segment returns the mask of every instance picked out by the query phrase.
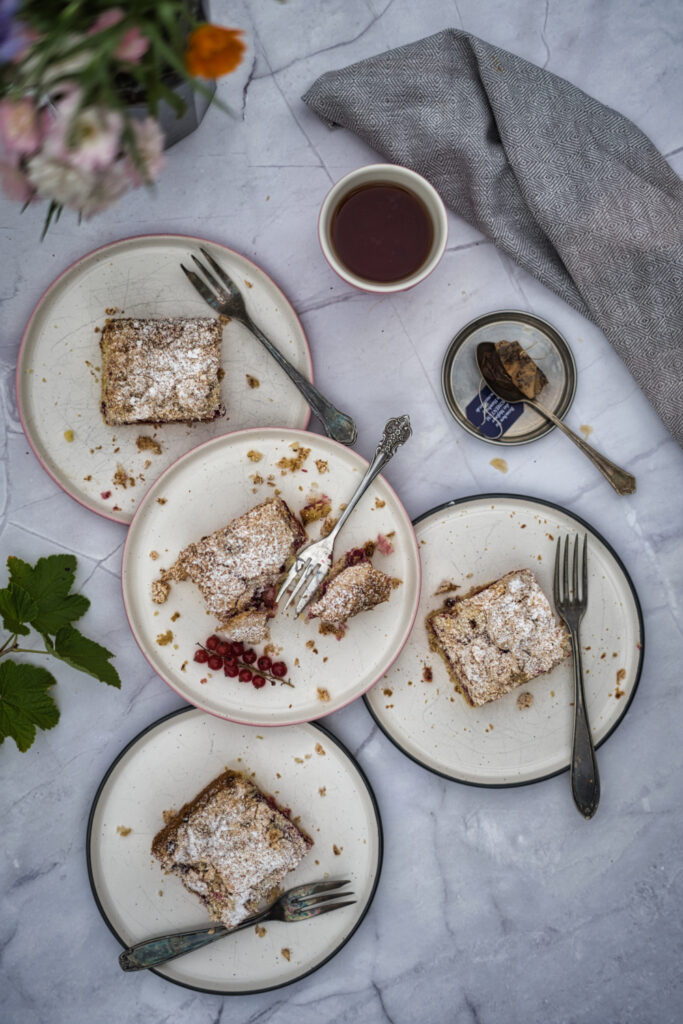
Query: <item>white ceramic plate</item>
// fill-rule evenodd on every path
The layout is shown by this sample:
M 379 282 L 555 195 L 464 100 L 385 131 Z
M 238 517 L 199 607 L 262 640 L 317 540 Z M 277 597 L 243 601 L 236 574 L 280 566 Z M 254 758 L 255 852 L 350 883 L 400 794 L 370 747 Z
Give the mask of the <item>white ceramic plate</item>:
M 552 601 L 555 548 L 558 535 L 588 533 L 589 602 L 581 628 L 586 699 L 594 742 L 599 745 L 612 733 L 627 710 L 639 680 L 643 653 L 643 627 L 638 599 L 624 567 L 607 543 L 584 521 L 557 506 L 521 496 L 495 494 L 462 499 L 425 513 L 415 524 L 423 570 L 422 595 L 414 629 L 393 669 L 366 695 L 367 706 L 387 736 L 410 757 L 432 771 L 461 782 L 487 786 L 507 786 L 537 781 L 568 768 L 570 760 L 573 706 L 573 672 L 570 658 L 550 672 L 482 707 L 472 709 L 455 690 L 441 657 L 430 650 L 424 621 L 427 614 L 444 603 L 445 594 L 434 595 L 442 582 L 455 581 L 462 594 L 518 568 L 532 569 L 547 597 Z M 521 710 L 516 704 L 521 691 L 533 694 L 532 706 Z
M 319 635 L 317 622 L 295 618 L 292 609 L 280 612 L 271 620 L 270 635 L 295 687 L 266 685 L 261 691 L 192 661 L 195 649 L 213 630 L 216 620 L 207 614 L 201 594 L 189 580 L 173 586 L 166 604 L 156 606 L 151 599 L 151 587 L 161 568 L 170 566 L 184 546 L 219 528 L 278 491 L 295 515 L 313 496 L 328 495 L 335 516 L 354 491 L 368 465 L 362 457 L 328 438 L 300 431 L 271 429 L 242 431 L 213 440 L 185 455 L 149 489 L 131 525 L 123 555 L 122 580 L 124 602 L 132 631 L 153 669 L 187 701 L 213 714 L 249 724 L 282 725 L 315 719 L 335 710 L 363 694 L 390 667 L 410 633 L 419 600 L 420 562 L 412 523 L 393 490 L 380 475 L 370 487 L 339 536 L 335 550 L 338 555 L 381 534 L 392 534 L 393 554 L 374 556 L 374 565 L 403 582 L 391 592 L 389 601 L 351 619 L 346 636 L 340 642 L 332 635 Z M 295 456 L 294 444 L 311 450 L 301 469 L 292 472 L 279 469 L 277 462 Z M 310 524 L 308 531 L 311 539 L 318 537 L 320 523 Z M 157 642 L 171 631 L 168 643 Z
M 150 853 L 153 836 L 163 827 L 162 811 L 180 807 L 227 767 L 253 773 L 257 785 L 299 816 L 302 829 L 313 838 L 315 844 L 285 882 L 286 888 L 326 878 L 349 879 L 356 904 L 302 923 L 265 922 L 265 936 L 248 929 L 164 965 L 154 972 L 175 983 L 213 993 L 242 994 L 263 991 L 291 983 L 320 967 L 346 943 L 366 914 L 376 890 L 382 863 L 382 826 L 375 797 L 361 769 L 338 740 L 321 727 L 305 724 L 262 733 L 256 728 L 233 724 L 188 707 L 154 723 L 129 744 L 110 767 L 95 797 L 89 821 L 87 847 L 89 873 L 95 899 L 109 927 L 125 948 L 152 936 L 200 927 L 209 921 L 201 905 L 174 876 L 165 875 Z
M 179 263 L 191 264 L 190 255 L 204 245 L 239 285 L 253 319 L 301 372 L 312 380 L 311 358 L 303 328 L 288 300 L 267 274 L 243 256 L 219 244 L 197 238 L 172 235 L 127 238 L 89 253 L 66 270 L 43 294 L 24 332 L 17 367 L 17 391 L 20 416 L 27 438 L 45 469 L 61 487 L 89 509 L 121 523 L 129 523 L 147 487 L 184 452 L 211 438 L 244 427 L 274 425 L 305 428 L 311 413 L 303 397 L 244 325 L 232 321 L 224 329 L 222 394 L 228 415 L 210 423 L 106 426 L 100 411 L 101 390 L 99 332 L 111 309 L 120 315 L 149 318 L 214 315 L 183 275 Z M 160 455 L 137 447 L 138 437 L 150 437 L 161 446 Z M 247 374 L 260 383 L 250 388 Z

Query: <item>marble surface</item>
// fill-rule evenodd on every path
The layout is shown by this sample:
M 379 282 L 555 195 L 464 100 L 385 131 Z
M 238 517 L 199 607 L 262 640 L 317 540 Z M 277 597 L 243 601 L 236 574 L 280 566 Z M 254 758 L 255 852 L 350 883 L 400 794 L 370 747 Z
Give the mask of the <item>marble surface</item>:
M 156 195 L 136 194 L 80 228 L 68 214 L 38 243 L 42 213 L 0 200 L 1 394 L 5 426 L 0 492 L 2 552 L 31 559 L 60 549 L 78 554 L 78 586 L 94 601 L 82 628 L 115 651 L 124 688 L 118 693 L 60 665 L 57 695 L 62 721 L 22 756 L 9 740 L 0 749 L 2 839 L 0 941 L 3 1022 L 24 1024 L 258 1021 L 274 1024 L 496 1022 L 673 1022 L 680 1019 L 683 879 L 681 608 L 683 457 L 598 329 L 501 256 L 485 238 L 451 214 L 448 251 L 436 272 L 415 291 L 380 299 L 345 286 L 322 260 L 316 236 L 317 210 L 332 181 L 377 156 L 346 132 L 329 132 L 299 100 L 317 74 L 452 25 L 466 29 L 557 72 L 637 122 L 680 173 L 683 169 L 682 9 L 668 0 L 489 1 L 327 0 L 319 2 L 214 3 L 215 19 L 245 28 L 250 48 L 244 67 L 218 87 L 236 117 L 212 109 L 196 134 L 172 149 Z M 379 891 L 363 926 L 339 955 L 313 976 L 274 993 L 229 999 L 183 990 L 153 975 L 123 976 L 116 963 L 119 947 L 98 914 L 88 883 L 84 846 L 87 813 L 101 776 L 124 745 L 148 724 L 179 705 L 178 697 L 151 671 L 127 629 L 118 581 L 125 528 L 83 510 L 51 481 L 29 449 L 17 416 L 13 369 L 23 326 L 41 293 L 64 267 L 92 248 L 127 235 L 167 231 L 207 236 L 226 243 L 264 266 L 289 295 L 309 335 L 318 385 L 358 418 L 360 453 L 370 455 L 385 418 L 407 410 L 415 436 L 386 472 L 412 516 L 452 497 L 487 491 L 526 493 L 559 502 L 590 521 L 616 548 L 632 575 L 643 606 L 647 641 L 642 683 L 625 721 L 598 753 L 604 793 L 596 819 L 586 824 L 572 806 L 567 774 L 531 787 L 498 791 L 467 788 L 434 776 L 404 758 L 377 729 L 361 701 L 328 718 L 327 724 L 357 755 L 375 789 L 385 822 L 386 856 Z M 616 497 L 577 450 L 555 431 L 533 445 L 506 449 L 507 474 L 489 464 L 498 451 L 463 432 L 448 414 L 440 393 L 441 356 L 455 331 L 479 313 L 508 306 L 529 310 L 552 321 L 571 344 L 579 372 L 571 423 L 592 425 L 594 443 L 638 475 L 637 495 Z

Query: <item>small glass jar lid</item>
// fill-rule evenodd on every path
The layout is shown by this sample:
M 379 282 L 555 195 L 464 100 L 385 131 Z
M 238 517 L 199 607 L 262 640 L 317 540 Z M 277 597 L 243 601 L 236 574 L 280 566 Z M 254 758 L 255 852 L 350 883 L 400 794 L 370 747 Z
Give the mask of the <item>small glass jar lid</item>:
M 523 403 L 509 404 L 491 393 L 482 378 L 476 360 L 476 347 L 480 342 L 517 341 L 546 376 L 548 381 L 539 396 L 540 402 L 562 419 L 570 407 L 576 390 L 576 369 L 573 356 L 565 339 L 550 323 L 532 314 L 514 310 L 501 310 L 481 316 L 464 326 L 452 340 L 446 352 L 442 367 L 442 389 L 449 411 L 465 430 L 487 442 L 504 445 L 528 443 L 542 437 L 554 428 L 552 423 Z

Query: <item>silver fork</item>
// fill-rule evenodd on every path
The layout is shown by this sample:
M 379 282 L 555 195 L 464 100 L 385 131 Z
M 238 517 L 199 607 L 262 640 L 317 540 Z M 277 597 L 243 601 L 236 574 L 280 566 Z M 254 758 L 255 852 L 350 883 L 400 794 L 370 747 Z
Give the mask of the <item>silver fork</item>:
M 138 943 L 122 952 L 118 958 L 120 967 L 125 971 L 136 971 L 158 966 L 218 940 L 224 937 L 267 920 L 279 920 L 287 922 L 296 922 L 306 920 L 354 904 L 355 900 L 331 903 L 330 900 L 340 900 L 355 894 L 351 892 L 338 893 L 338 889 L 349 884 L 349 880 L 326 881 L 298 886 L 287 891 L 265 910 L 248 918 L 232 929 L 218 923 L 198 929 L 161 936 Z
M 312 542 L 298 552 L 296 560 L 278 591 L 277 602 L 289 587 L 293 588 L 285 605 L 285 610 L 296 596 L 301 594 L 295 610 L 297 615 L 301 614 L 329 572 L 333 561 L 333 549 L 335 540 L 359 501 L 381 470 L 411 435 L 412 431 L 408 414 L 387 421 L 373 460 L 332 531 L 325 538 Z
M 200 251 L 211 268 L 214 274 L 192 253 L 192 259 L 205 278 L 206 282 L 195 273 L 181 264 L 181 268 L 193 286 L 210 307 L 220 314 L 243 323 L 261 343 L 289 377 L 302 394 L 312 410 L 324 427 L 326 435 L 345 445 L 353 445 L 357 436 L 357 428 L 352 418 L 334 407 L 284 356 L 254 322 L 247 311 L 243 296 L 233 281 L 206 249 L 200 247 Z
M 600 782 L 597 762 L 585 703 L 580 643 L 579 626 L 587 607 L 587 539 L 584 533 L 581 566 L 579 571 L 579 539 L 575 538 L 572 563 L 572 578 L 570 584 L 569 555 L 569 537 L 564 538 L 564 554 L 562 554 L 562 538 L 558 539 L 556 554 L 554 578 L 554 600 L 556 609 L 564 621 L 570 633 L 573 657 L 574 675 L 574 715 L 570 777 L 573 799 L 579 811 L 586 819 L 590 819 L 597 809 L 600 797 Z

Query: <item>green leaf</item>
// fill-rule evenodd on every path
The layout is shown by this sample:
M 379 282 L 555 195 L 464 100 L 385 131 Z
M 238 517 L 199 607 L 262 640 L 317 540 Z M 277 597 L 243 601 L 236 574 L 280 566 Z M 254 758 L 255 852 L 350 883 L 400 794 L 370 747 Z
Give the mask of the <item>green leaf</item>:
M 82 617 L 90 606 L 89 600 L 82 595 L 70 595 L 69 592 L 73 584 L 77 563 L 75 555 L 59 554 L 39 559 L 34 567 L 20 559 L 10 556 L 7 561 L 12 586 L 19 587 L 31 598 L 37 607 L 37 611 L 28 621 L 41 634 L 55 634 L 64 626 Z
M 68 625 L 60 629 L 55 638 L 54 648 L 50 643 L 50 652 L 60 659 L 73 667 L 90 675 L 99 680 L 117 688 L 121 685 L 119 676 L 115 668 L 110 664 L 109 659 L 114 656 L 109 650 L 84 636 L 78 630 Z
M 11 584 L 0 591 L 0 615 L 2 616 L 4 628 L 12 634 L 27 636 L 31 630 L 24 624 L 32 619 L 38 612 L 38 607 L 25 590 L 15 585 Z
M 34 742 L 37 728 L 48 730 L 56 725 L 60 716 L 58 708 L 47 690 L 56 683 L 55 678 L 46 670 L 40 667 L 8 661 L 3 661 L 0 665 L 0 745 L 8 736 L 14 739 L 20 751 L 25 752 Z

